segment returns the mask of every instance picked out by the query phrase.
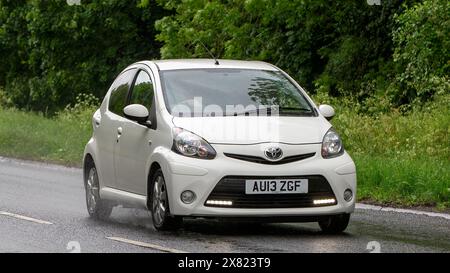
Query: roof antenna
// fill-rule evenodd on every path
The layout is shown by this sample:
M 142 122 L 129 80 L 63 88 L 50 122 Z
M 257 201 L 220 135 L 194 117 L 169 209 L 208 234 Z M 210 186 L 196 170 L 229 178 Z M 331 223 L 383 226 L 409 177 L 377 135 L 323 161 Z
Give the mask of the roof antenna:
M 200 39 L 197 39 L 197 41 L 201 43 L 201 44 L 212 58 L 215 60 L 215 65 L 220 65 L 220 62 L 219 61 L 214 55 L 206 46 Z

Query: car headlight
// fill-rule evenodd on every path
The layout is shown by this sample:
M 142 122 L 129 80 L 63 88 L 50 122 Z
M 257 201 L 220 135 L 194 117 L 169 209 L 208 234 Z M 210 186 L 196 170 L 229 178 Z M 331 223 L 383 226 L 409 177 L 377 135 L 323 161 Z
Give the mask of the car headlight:
M 325 134 L 322 145 L 322 154 L 323 158 L 330 158 L 337 157 L 343 154 L 344 153 L 344 149 L 342 141 L 340 137 L 336 131 L 332 128 Z
M 191 132 L 185 130 L 181 128 L 173 128 L 173 140 L 174 142 L 172 150 L 177 153 L 185 156 L 203 159 L 214 159 L 216 156 L 216 152 L 212 146 L 206 141 L 202 138 Z

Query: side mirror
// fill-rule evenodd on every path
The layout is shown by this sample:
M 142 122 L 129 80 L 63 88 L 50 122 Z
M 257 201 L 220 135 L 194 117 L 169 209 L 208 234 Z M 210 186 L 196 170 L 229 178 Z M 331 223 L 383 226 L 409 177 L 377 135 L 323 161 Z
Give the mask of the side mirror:
M 329 105 L 323 104 L 324 105 L 320 105 L 319 108 L 320 113 L 328 120 L 331 120 L 335 115 L 335 111 L 333 107 Z
M 151 126 L 151 122 L 147 120 L 149 119 L 149 113 L 148 109 L 144 106 L 139 104 L 131 104 L 133 105 L 126 106 L 123 111 L 124 115 L 126 118 L 137 122 L 140 124 L 148 127 Z

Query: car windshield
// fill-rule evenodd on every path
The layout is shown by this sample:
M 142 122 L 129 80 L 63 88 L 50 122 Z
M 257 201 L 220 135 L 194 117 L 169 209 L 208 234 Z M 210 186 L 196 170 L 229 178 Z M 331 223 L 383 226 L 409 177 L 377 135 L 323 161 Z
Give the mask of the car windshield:
M 315 111 L 297 87 L 279 71 L 252 70 L 246 69 L 193 69 L 191 70 L 179 70 L 161 71 L 161 77 L 163 85 L 165 103 L 168 110 L 173 116 L 228 116 L 253 115 L 311 116 L 316 116 Z

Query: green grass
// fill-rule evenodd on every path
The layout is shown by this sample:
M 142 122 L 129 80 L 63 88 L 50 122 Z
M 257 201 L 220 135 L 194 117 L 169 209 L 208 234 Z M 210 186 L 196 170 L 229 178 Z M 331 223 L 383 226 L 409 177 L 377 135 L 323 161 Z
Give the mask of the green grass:
M 450 167 L 448 162 L 432 159 L 418 160 L 420 159 L 404 159 L 384 157 L 358 156 L 354 156 L 358 172 L 358 184 L 359 182 L 358 195 L 361 200 L 368 200 L 391 205 L 426 206 L 432 206 L 441 209 L 445 209 L 450 207 Z
M 450 95 L 440 97 L 419 109 L 414 109 L 405 115 L 393 109 L 388 113 L 373 115 L 361 115 L 355 114 L 355 108 L 345 103 L 337 108 L 337 117 L 332 123 L 342 135 L 346 148 L 354 159 L 357 166 L 358 176 L 358 194 L 360 199 L 393 205 L 432 206 L 442 209 L 450 209 Z M 339 105 L 336 101 L 332 104 Z
M 77 118 L 64 115 L 50 119 L 33 113 L 28 113 L 15 110 L 10 110 L 0 109 L 0 155 L 10 157 L 42 161 L 62 164 L 72 166 L 80 166 L 81 164 L 84 147 L 89 139 L 91 134 L 91 130 L 89 116 L 80 114 Z
M 346 148 L 355 160 L 358 171 L 358 199 L 392 205 L 421 206 L 430 206 L 447 211 L 450 207 L 450 129 L 450 96 L 445 96 L 419 110 L 413 110 L 406 115 L 393 111 L 384 114 L 372 115 L 359 115 L 354 113 L 354 109 L 344 103 L 330 102 L 334 105 L 338 105 L 336 118 L 332 122 L 343 137 Z M 46 118 L 41 115 L 8 109 L 0 109 L 0 155 L 4 156 L 58 163 L 73 166 L 80 166 L 84 147 L 91 134 L 91 122 L 92 108 L 81 105 L 81 107 L 69 108 L 53 118 Z

